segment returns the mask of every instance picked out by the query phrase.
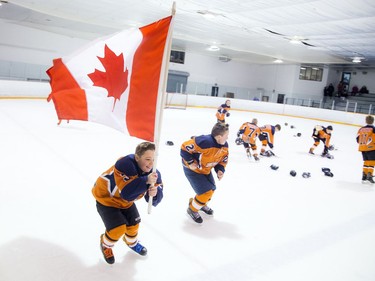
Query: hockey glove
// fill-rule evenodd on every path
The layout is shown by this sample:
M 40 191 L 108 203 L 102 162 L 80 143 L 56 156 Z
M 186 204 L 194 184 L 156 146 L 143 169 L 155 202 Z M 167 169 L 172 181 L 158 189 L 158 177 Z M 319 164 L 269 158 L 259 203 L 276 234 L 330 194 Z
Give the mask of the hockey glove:
M 243 144 L 243 140 L 239 137 L 237 138 L 236 138 L 235 142 L 238 146 L 239 145 Z

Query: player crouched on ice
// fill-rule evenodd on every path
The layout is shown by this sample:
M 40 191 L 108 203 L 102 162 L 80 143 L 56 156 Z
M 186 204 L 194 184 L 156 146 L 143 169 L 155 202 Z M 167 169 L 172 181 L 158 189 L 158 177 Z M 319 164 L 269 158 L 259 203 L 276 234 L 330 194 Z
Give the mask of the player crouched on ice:
M 258 137 L 262 144 L 260 155 L 263 156 L 270 157 L 275 155 L 272 151 L 272 150 L 274 146 L 274 134 L 279 131 L 281 130 L 281 126 L 278 124 L 274 125 L 276 126 L 269 125 L 265 125 L 261 127 L 260 128 L 260 132 L 261 132 Z M 271 150 L 266 151 L 267 145 Z
M 373 179 L 373 175 L 375 163 L 375 128 L 373 124 L 374 122 L 374 116 L 368 115 L 365 120 L 367 124 L 359 129 L 357 135 L 356 140 L 358 144 L 358 149 L 362 154 L 363 161 L 362 176 L 362 183 L 375 183 Z
M 330 142 L 331 136 L 333 129 L 330 125 L 326 127 L 321 126 L 317 124 L 314 128 L 312 136 L 313 140 L 314 138 L 314 143 L 312 147 L 310 148 L 309 153 L 313 155 L 314 155 L 314 150 L 320 143 L 321 140 L 324 144 L 324 149 L 322 154 L 321 155 L 322 157 L 326 157 L 330 159 L 331 159 L 335 158 L 329 153 L 330 147 Z

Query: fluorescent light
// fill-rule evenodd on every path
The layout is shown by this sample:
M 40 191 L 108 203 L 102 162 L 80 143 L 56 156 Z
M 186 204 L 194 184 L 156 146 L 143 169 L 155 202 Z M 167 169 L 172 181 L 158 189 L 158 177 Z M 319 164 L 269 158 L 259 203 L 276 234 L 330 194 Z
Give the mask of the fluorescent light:
M 205 13 L 207 14 L 203 14 L 203 17 L 207 19 L 212 19 L 216 17 L 215 15 L 210 13 Z
M 289 42 L 293 44 L 302 44 L 301 40 L 297 39 L 294 39 L 294 38 L 289 41 Z
M 283 63 L 283 60 L 279 59 L 276 59 L 272 62 L 277 63 Z
M 208 47 L 207 50 L 212 51 L 218 51 L 221 49 L 219 47 L 215 45 L 212 45 Z

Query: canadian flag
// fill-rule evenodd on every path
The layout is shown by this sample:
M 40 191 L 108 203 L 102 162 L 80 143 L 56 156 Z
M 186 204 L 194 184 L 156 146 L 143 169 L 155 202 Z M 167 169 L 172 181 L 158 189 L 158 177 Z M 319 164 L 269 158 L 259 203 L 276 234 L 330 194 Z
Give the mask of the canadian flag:
M 163 79 L 162 66 L 169 57 L 164 55 L 167 49 L 168 33 L 171 25 L 172 15 L 156 22 L 140 28 L 135 28 L 123 31 L 107 37 L 98 39 L 71 55 L 53 60 L 53 66 L 46 71 L 50 78 L 51 92 L 47 100 L 53 100 L 58 118 L 66 120 L 80 120 L 96 122 L 109 126 L 135 137 L 154 142 L 155 134 L 155 123 L 157 112 L 158 100 L 158 95 L 162 95 L 159 84 Z

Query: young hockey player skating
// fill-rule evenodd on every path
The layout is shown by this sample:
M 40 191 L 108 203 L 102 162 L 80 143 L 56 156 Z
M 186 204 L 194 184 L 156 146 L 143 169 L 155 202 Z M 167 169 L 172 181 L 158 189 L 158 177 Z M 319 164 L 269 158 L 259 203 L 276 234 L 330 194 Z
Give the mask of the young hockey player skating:
M 218 180 L 221 180 L 224 174 L 228 159 L 228 145 L 227 141 L 229 132 L 228 124 L 216 123 L 212 129 L 211 134 L 198 136 L 192 138 L 184 142 L 181 146 L 180 154 L 182 158 L 183 168 L 185 175 L 196 194 L 194 198 L 190 198 L 187 210 L 188 215 L 197 223 L 202 223 L 203 220 L 199 213 L 200 210 L 209 215 L 213 215 L 213 210 L 206 205 L 211 199 L 216 189 L 215 181 L 211 170 L 214 169 L 216 173 Z
M 225 123 L 225 117 L 229 117 L 230 115 L 229 111 L 231 107 L 230 108 L 231 102 L 230 100 L 226 100 L 226 102 L 219 107 L 218 108 L 216 114 L 217 122 L 224 123 Z
M 155 144 L 148 142 L 143 142 L 136 147 L 135 154 L 128 155 L 117 160 L 115 164 L 102 174 L 97 180 L 92 190 L 96 203 L 97 210 L 102 219 L 105 226 L 105 233 L 100 236 L 100 248 L 107 263 L 114 264 L 115 260 L 112 249 L 116 242 L 122 237 L 126 245 L 135 252 L 143 256 L 147 255 L 147 250 L 144 246 L 140 244 L 137 238 L 139 225 L 141 219 L 134 201 L 141 199 L 143 196 L 148 202 L 149 196 L 153 196 L 153 205 L 155 206 L 162 200 L 163 196 L 161 177 L 159 171 L 152 172 L 155 150 Z

